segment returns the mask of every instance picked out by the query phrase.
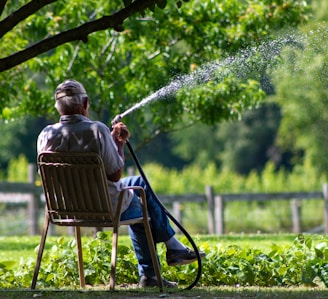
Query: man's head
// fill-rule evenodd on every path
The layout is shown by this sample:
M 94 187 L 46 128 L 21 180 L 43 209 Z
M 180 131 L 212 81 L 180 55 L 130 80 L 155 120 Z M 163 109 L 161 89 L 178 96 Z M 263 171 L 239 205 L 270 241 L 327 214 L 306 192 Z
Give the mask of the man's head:
M 55 106 L 58 111 L 61 115 L 68 114 L 82 114 L 87 116 L 88 108 L 89 105 L 88 96 L 85 89 L 82 84 L 77 81 L 73 80 L 66 80 L 57 86 L 55 93 L 55 99 L 56 101 Z

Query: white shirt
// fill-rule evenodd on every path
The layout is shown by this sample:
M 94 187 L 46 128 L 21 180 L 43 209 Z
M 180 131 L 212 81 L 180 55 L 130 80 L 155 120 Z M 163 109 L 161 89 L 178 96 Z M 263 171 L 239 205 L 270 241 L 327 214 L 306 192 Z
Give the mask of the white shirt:
M 49 125 L 43 129 L 39 135 L 37 143 L 37 150 L 38 154 L 43 151 L 76 152 L 95 152 L 100 155 L 104 163 L 105 170 L 107 175 L 110 175 L 114 173 L 124 166 L 124 162 L 122 158 L 118 153 L 117 147 L 113 139 L 109 129 L 105 124 L 98 121 L 92 121 L 88 118 L 79 114 L 73 115 L 65 115 L 61 116 L 59 122 L 53 125 Z M 112 201 L 114 212 L 116 211 L 118 196 L 124 186 L 121 180 L 114 182 L 108 180 L 109 191 Z M 122 207 L 122 213 L 126 210 L 132 201 L 133 193 L 132 192 L 125 192 L 125 196 Z

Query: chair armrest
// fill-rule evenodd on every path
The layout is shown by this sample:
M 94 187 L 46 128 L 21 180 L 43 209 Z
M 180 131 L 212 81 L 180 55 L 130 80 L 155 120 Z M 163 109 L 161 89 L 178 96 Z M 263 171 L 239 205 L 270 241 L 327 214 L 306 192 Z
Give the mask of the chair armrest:
M 116 213 L 114 216 L 114 220 L 115 222 L 120 220 L 122 206 L 125 192 L 129 190 L 137 190 L 140 192 L 140 196 L 139 197 L 142 207 L 143 213 L 143 217 L 148 217 L 147 204 L 146 196 L 144 188 L 140 186 L 127 186 L 129 187 L 124 187 L 121 191 L 119 195 Z

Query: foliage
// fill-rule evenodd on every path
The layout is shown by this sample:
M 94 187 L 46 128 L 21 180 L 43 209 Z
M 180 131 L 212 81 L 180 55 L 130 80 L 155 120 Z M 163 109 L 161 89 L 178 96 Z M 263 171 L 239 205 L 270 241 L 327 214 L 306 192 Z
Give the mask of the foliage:
M 145 13 L 142 18 L 133 15 L 125 22 L 125 30 L 121 33 L 106 31 L 98 32 L 89 36 L 88 43 L 74 42 L 60 46 L 48 53 L 31 60 L 21 67 L 27 68 L 22 73 L 30 78 L 15 81 L 15 86 L 5 80 L 6 72 L 1 74 L 3 85 L 4 100 L 0 108 L 3 117 L 11 118 L 26 114 L 54 116 L 53 102 L 49 101 L 56 85 L 66 77 L 74 77 L 84 83 L 92 100 L 92 107 L 99 118 L 105 117 L 108 123 L 108 107 L 110 102 L 110 118 L 121 112 L 160 88 L 171 82 L 171 78 L 194 71 L 199 79 L 198 72 L 205 65 L 215 60 L 219 64 L 228 56 L 253 44 L 259 44 L 262 39 L 275 38 L 277 30 L 291 25 L 295 26 L 307 20 L 309 8 L 304 1 L 281 1 L 273 5 L 270 1 L 191 1 L 178 8 L 175 1 L 169 1 L 166 8 L 169 12 L 158 9 L 151 13 Z M 156 132 L 172 129 L 179 120 L 193 121 L 198 120 L 209 123 L 238 117 L 242 110 L 251 108 L 264 98 L 258 81 L 266 72 L 266 61 L 258 72 L 250 72 L 244 79 L 234 74 L 229 74 L 222 79 L 220 74 L 214 72 L 214 79 L 203 82 L 199 88 L 195 86 L 192 91 L 187 89 L 178 95 L 174 106 L 167 103 L 155 103 L 145 112 L 134 116 L 133 120 L 127 120 L 128 124 L 138 123 L 144 130 L 140 139 L 152 138 Z M 7 53 L 13 48 L 31 43 L 33 38 L 61 32 L 70 28 L 99 17 L 104 13 L 111 12 L 120 1 L 114 2 L 94 1 L 82 2 L 76 0 L 70 3 L 68 10 L 64 1 L 52 4 L 50 10 L 45 9 L 35 14 L 12 31 L 23 29 L 17 36 L 17 42 L 7 49 Z M 264 58 L 256 54 L 250 58 L 254 64 L 262 62 Z M 168 98 L 175 100 L 175 95 L 168 94 Z M 7 92 L 10 88 L 15 90 L 11 93 Z M 5 42 L 10 36 L 4 35 Z M 192 101 L 194 95 L 196 104 Z
M 327 266 L 326 260 L 328 245 L 327 240 L 314 245 L 310 236 L 299 235 L 292 245 L 280 246 L 272 244 L 270 253 L 266 254 L 257 249 L 248 248 L 244 248 L 234 245 L 225 249 L 219 248 L 213 251 L 206 257 L 210 262 L 204 264 L 204 271 L 210 274 L 206 276 L 205 284 L 210 285 L 218 282 L 223 285 L 241 285 L 276 286 L 311 285 L 311 286 L 323 284 L 327 287 L 327 280 L 328 278 L 326 270 Z
M 284 159 L 278 148 L 274 144 L 280 121 L 280 113 L 278 105 L 263 103 L 259 108 L 243 112 L 242 119 L 235 122 L 227 122 L 212 126 L 202 125 L 202 124 L 171 133 L 170 138 L 174 141 L 173 144 L 169 144 L 174 154 L 182 159 L 187 163 L 195 163 L 205 168 L 209 161 L 214 162 L 219 169 L 225 169 L 245 175 L 252 171 L 261 172 L 268 161 L 273 162 L 277 168 L 289 166 L 287 159 Z
M 268 163 L 261 173 L 254 171 L 247 175 L 241 175 L 226 169 L 220 170 L 212 163 L 204 167 L 195 165 L 187 167 L 180 171 L 165 168 L 161 165 L 151 164 L 145 165 L 144 170 L 155 192 L 160 195 L 173 194 L 205 194 L 205 186 L 212 186 L 214 194 L 235 193 L 280 192 L 320 191 L 328 180 L 327 175 L 318 175 L 313 167 L 309 164 L 298 166 L 291 172 L 281 169 L 277 171 L 272 163 Z M 270 233 L 291 231 L 293 225 L 290 205 L 289 201 L 274 200 L 267 202 L 227 202 L 225 206 L 225 233 L 236 232 L 254 233 L 258 231 Z M 180 208 L 183 215 L 183 225 L 194 233 L 206 233 L 208 228 L 207 217 L 207 206 L 194 203 L 183 203 Z M 302 201 L 302 231 L 309 231 L 323 224 L 323 213 L 317 213 L 323 209 L 323 200 L 314 199 Z
M 110 235 L 98 231 L 96 239 L 89 241 L 86 245 L 86 257 L 85 261 L 86 267 L 85 273 L 86 277 L 86 283 L 93 285 L 98 284 L 108 284 L 111 264 L 110 262 L 111 252 L 109 249 L 111 246 L 111 240 Z M 116 279 L 122 283 L 136 282 L 138 275 L 136 264 L 136 260 L 133 249 L 125 245 L 120 245 L 119 243 L 118 248 Z
M 23 155 L 26 157 L 29 163 L 36 163 L 36 140 L 38 135 L 41 130 L 47 123 L 44 118 L 39 118 L 37 119 L 28 117 L 24 117 L 13 121 L 0 120 L 0 136 L 1 134 L 0 145 L 1 149 L 0 156 L 0 165 L 1 169 L 8 171 L 8 165 L 11 159 L 17 159 L 18 156 Z
M 267 163 L 264 169 L 261 173 L 253 171 L 248 175 L 241 175 L 227 169 L 218 169 L 214 163 L 208 163 L 205 167 L 197 165 L 191 165 L 180 171 L 173 169 L 169 169 L 154 163 L 144 165 L 144 170 L 154 190 L 159 194 L 183 194 L 194 193 L 203 194 L 206 186 L 212 186 L 216 194 L 223 193 L 260 192 L 277 192 L 321 190 L 323 184 L 327 182 L 327 176 L 317 174 L 314 167 L 309 164 L 299 165 L 291 173 L 281 168 L 278 172 L 272 163 Z
M 4 71 L 12 68 L 30 59 L 55 48 L 60 45 L 77 40 L 88 43 L 88 35 L 94 32 L 105 30 L 111 28 L 119 32 L 124 30 L 123 24 L 124 20 L 138 13 L 143 15 L 148 8 L 153 11 L 157 8 L 164 9 L 168 0 L 159 0 L 137 1 L 127 0 L 112 2 L 113 7 L 103 5 L 99 7 L 101 11 L 96 15 L 87 10 L 85 15 L 85 3 L 82 4 L 77 1 L 64 1 L 57 3 L 53 0 L 46 0 L 48 1 L 36 2 L 17 1 L 10 5 L 5 2 L 1 3 L 0 10 L 0 15 L 5 14 L 4 18 L 0 22 L 0 37 L 12 36 L 14 31 L 20 34 L 20 37 L 25 35 L 28 39 L 19 39 L 20 43 L 15 45 L 7 49 L 9 53 L 12 51 L 11 55 L 6 56 L 0 60 L 0 71 Z M 43 15 L 47 21 L 42 24 L 37 21 L 33 24 L 31 21 L 36 15 Z M 53 16 L 53 10 L 60 10 L 60 16 Z M 29 35 L 29 30 L 31 27 L 35 34 Z M 181 8 L 182 2 L 178 0 L 177 5 Z M 78 20 L 78 24 L 71 22 L 73 19 Z M 95 8 L 97 3 L 93 3 Z M 65 27 L 60 26 L 65 23 Z M 37 27 L 41 30 L 37 32 Z M 67 14 L 68 11 L 73 14 Z
M 291 172 L 281 169 L 277 171 L 272 163 L 268 163 L 261 173 L 253 171 L 246 175 L 241 175 L 225 168 L 221 170 L 213 163 L 204 166 L 195 164 L 180 170 L 172 168 L 166 168 L 158 164 L 143 164 L 143 169 L 152 187 L 161 200 L 162 195 L 194 194 L 205 195 L 205 186 L 211 186 L 215 195 L 227 193 L 288 192 L 320 192 L 328 179 L 326 175 L 318 175 L 315 169 L 309 164 L 299 165 Z M 293 226 L 290 201 L 282 200 L 274 200 L 267 202 L 242 202 L 238 201 L 225 203 L 225 233 L 238 233 L 243 232 L 248 233 L 263 232 L 272 233 L 292 231 Z M 180 204 L 180 209 L 184 226 L 194 233 L 208 233 L 207 207 L 207 203 L 193 203 L 189 202 Z M 0 234 L 6 235 L 13 232 L 20 235 L 28 233 L 28 224 L 24 225 L 26 211 L 25 208 L 17 209 L 11 209 L 2 204 L 0 211 L 2 214 L 1 219 Z M 315 198 L 311 200 L 305 200 L 301 202 L 301 223 L 302 231 L 310 231 L 321 226 L 324 220 L 323 213 L 317 213 L 323 210 L 324 201 L 320 198 Z M 26 159 L 17 159 L 13 164 L 20 165 L 9 171 L 13 173 L 18 169 L 26 173 Z M 16 176 L 12 176 L 12 180 L 23 181 Z
M 16 159 L 14 159 L 10 161 L 8 169 L 8 181 L 17 182 L 27 182 L 28 178 L 28 172 L 27 174 L 28 166 L 28 165 L 26 157 L 22 155 L 21 155 Z
M 203 268 L 201 282 L 203 286 L 223 285 L 246 286 L 298 286 L 302 285 L 311 286 L 328 286 L 327 264 L 328 250 L 328 243 L 325 237 L 318 240 L 311 236 L 300 235 L 291 243 L 283 244 L 271 243 L 270 247 L 265 252 L 259 248 L 234 244 L 224 247 L 219 244 L 212 247 L 206 241 L 199 246 L 207 254 L 203 261 Z M 47 255 L 44 256 L 38 283 L 38 288 L 63 287 L 78 288 L 79 286 L 75 243 L 71 241 L 65 242 L 60 237 Z M 111 239 L 109 233 L 98 233 L 98 239 L 87 242 L 84 247 L 86 281 L 92 285 L 107 283 L 109 278 L 110 253 L 108 248 Z M 1 280 L 0 284 L 2 288 L 28 287 L 29 280 L 33 271 L 34 263 L 22 263 L 18 270 L 13 268 L 13 262 L 1 262 Z M 127 283 L 135 283 L 137 278 L 136 262 L 132 248 L 119 247 L 119 260 L 118 269 L 123 267 L 122 272 L 118 273 L 117 280 L 118 284 Z M 183 266 L 169 267 L 162 262 L 162 273 L 165 278 L 178 281 L 181 286 L 189 284 L 189 279 L 195 274 L 197 263 Z M 158 251 L 161 261 L 164 257 L 164 250 L 161 246 Z
M 285 62 L 284 67 L 280 68 L 275 74 L 275 78 L 277 94 L 271 99 L 280 104 L 282 111 L 282 121 L 279 131 L 278 143 L 284 149 L 288 148 L 295 154 L 294 163 L 299 163 L 302 161 L 308 161 L 315 166 L 318 172 L 326 173 L 328 168 L 327 150 L 328 146 L 326 136 L 328 119 L 326 111 L 327 101 L 327 53 L 326 48 L 328 36 L 327 24 L 323 23 L 313 24 L 303 28 L 304 34 L 303 36 L 305 47 L 300 49 L 291 49 L 284 51 Z M 297 155 L 297 153 L 305 153 L 302 155 Z
M 75 239 L 67 241 L 62 237 L 57 239 L 56 244 L 52 246 L 50 250 L 45 250 L 40 271 L 38 278 L 38 287 L 54 287 L 59 288 L 63 286 L 74 288 L 79 287 L 79 280 L 77 263 L 76 244 Z M 92 239 L 83 245 L 84 257 L 84 266 L 86 283 L 91 285 L 102 284 L 107 284 L 109 281 L 110 270 L 111 264 L 110 260 L 111 256 L 111 239 L 109 234 L 98 232 L 96 239 Z M 131 282 L 136 279 L 137 275 L 136 262 L 132 248 L 122 245 L 118 246 L 118 255 L 117 264 L 118 270 L 116 274 L 116 279 L 122 283 L 127 282 Z M 34 262 L 29 261 L 16 275 L 21 276 L 22 280 L 21 287 L 27 287 L 24 283 L 30 279 Z
M 180 170 L 172 168 L 167 168 L 162 165 L 155 163 L 147 163 L 142 166 L 145 174 L 146 174 L 154 190 L 159 194 L 179 194 L 194 193 L 203 194 L 205 186 L 209 185 L 213 187 L 216 193 L 265 192 L 298 191 L 304 191 L 321 190 L 322 184 L 327 183 L 328 179 L 325 174 L 318 174 L 315 167 L 309 163 L 305 163 L 302 165 L 298 165 L 290 172 L 284 169 L 276 170 L 275 164 L 268 162 L 262 172 L 253 171 L 246 175 L 242 175 L 227 168 L 220 169 L 213 163 L 209 163 L 205 165 L 194 164 L 187 166 Z M 6 179 L 18 180 L 20 178 L 13 173 L 26 173 L 27 165 L 26 158 L 22 155 L 20 158 L 11 160 L 9 172 L 14 174 Z
M 139 147 L 153 140 L 159 133 L 182 129 L 193 124 L 196 132 L 200 124 L 216 124 L 228 120 L 236 121 L 242 115 L 247 119 L 247 110 L 259 107 L 268 92 L 267 83 L 270 70 L 280 64 L 279 49 L 286 46 L 280 42 L 280 30 L 298 26 L 308 20 L 310 7 L 305 1 L 292 1 L 286 0 L 275 3 L 268 1 L 190 1 L 179 8 L 174 1 L 168 1 L 165 11 L 157 8 L 142 15 L 131 16 L 124 24 L 125 30 L 121 32 L 106 30 L 89 35 L 88 42 L 76 41 L 64 44 L 8 71 L 0 73 L 0 114 L 3 119 L 0 161 L 3 169 L 7 168 L 9 160 L 23 153 L 30 162 L 35 161 L 35 138 L 45 121 L 27 119 L 26 115 L 38 116 L 43 115 L 52 120 L 57 119 L 53 99 L 53 90 L 58 83 L 68 77 L 76 78 L 85 84 L 92 102 L 92 117 L 109 123 L 115 114 L 121 113 L 163 87 L 179 85 L 171 91 L 165 89 L 165 95 L 124 120 L 129 125 L 134 143 Z M 87 22 L 98 19 L 105 14 L 110 14 L 118 7 L 123 7 L 122 1 L 86 1 L 74 0 L 51 3 L 22 22 L 2 37 L 1 55 L 6 56 L 21 50 L 41 39 L 59 34 Z M 169 141 L 163 151 L 156 149 L 157 157 L 166 158 L 163 162 L 178 167 L 195 160 L 205 166 L 211 157 L 215 157 L 216 164 L 247 174 L 251 161 L 259 162 L 258 148 L 249 148 L 254 144 L 260 147 L 259 142 L 240 140 L 239 145 L 223 139 L 223 130 L 212 140 L 201 131 L 205 144 L 211 143 L 211 148 L 198 149 L 194 143 L 185 150 L 178 148 L 179 155 L 167 155 L 171 150 Z M 18 8 L 22 1 L 8 2 L 2 16 L 10 14 Z M 248 157 L 240 165 L 230 147 L 235 148 L 236 152 L 248 150 Z M 154 151 L 152 142 L 146 154 L 147 159 Z M 189 135 L 183 129 L 182 136 Z M 261 156 L 266 152 L 263 148 Z M 262 163 L 257 169 L 264 167 Z M 25 119 L 17 121 L 21 117 Z

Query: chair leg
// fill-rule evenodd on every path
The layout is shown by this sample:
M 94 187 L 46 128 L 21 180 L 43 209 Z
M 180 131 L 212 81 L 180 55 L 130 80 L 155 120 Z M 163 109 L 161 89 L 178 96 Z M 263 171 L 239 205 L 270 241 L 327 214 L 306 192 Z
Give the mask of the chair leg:
M 112 241 L 112 245 L 111 264 L 110 283 L 110 290 L 114 290 L 116 282 L 115 283 L 116 277 L 116 271 L 117 257 L 118 239 L 118 226 L 116 223 L 113 227 Z
M 45 245 L 47 235 L 49 226 L 49 218 L 47 213 L 45 217 L 44 225 L 41 237 L 41 239 L 38 252 L 36 263 L 34 271 L 33 279 L 32 280 L 31 289 L 35 289 L 36 287 L 37 278 L 39 273 L 42 257 Z
M 158 284 L 161 292 L 163 291 L 163 280 L 161 275 L 159 261 L 157 257 L 156 250 L 151 231 L 149 221 L 147 207 L 147 202 L 145 193 L 144 189 L 140 189 L 140 197 L 142 205 L 143 215 L 143 221 L 147 239 L 150 252 L 154 269 Z
M 162 293 L 164 287 L 162 277 L 161 275 L 159 262 L 157 257 L 156 250 L 148 220 L 147 218 L 144 222 L 144 225 L 148 243 L 149 248 L 151 255 L 153 265 L 155 273 L 160 290 Z
M 75 234 L 77 245 L 78 263 L 79 274 L 80 282 L 80 287 L 83 288 L 85 287 L 85 278 L 84 274 L 83 257 L 82 249 L 81 236 L 80 227 L 75 227 Z

